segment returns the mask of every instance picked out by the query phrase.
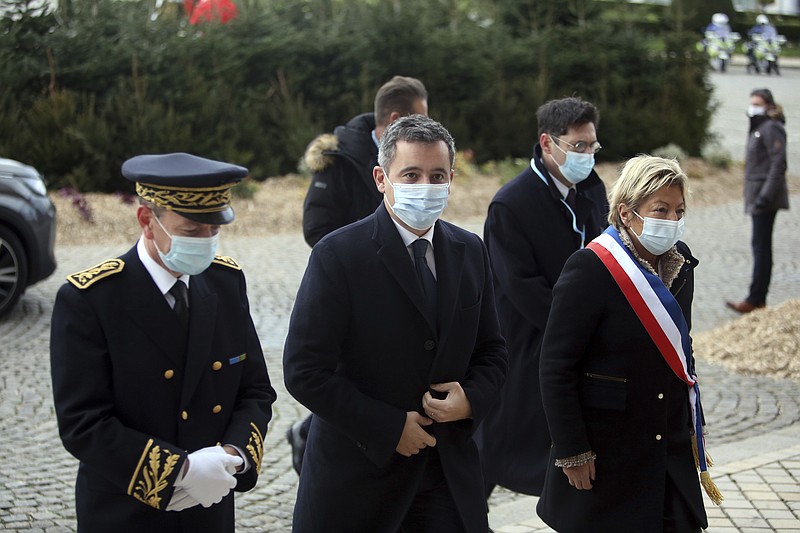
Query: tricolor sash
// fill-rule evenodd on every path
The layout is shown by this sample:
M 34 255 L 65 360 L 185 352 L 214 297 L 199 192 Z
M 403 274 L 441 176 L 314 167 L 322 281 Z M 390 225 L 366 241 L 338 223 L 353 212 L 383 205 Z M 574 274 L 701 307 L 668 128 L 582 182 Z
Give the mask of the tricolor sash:
M 719 505 L 723 499 L 707 473 L 709 463 L 706 457 L 699 386 L 692 363 L 690 338 L 687 323 L 678 302 L 660 278 L 647 270 L 634 258 L 630 250 L 622 242 L 619 233 L 613 226 L 609 226 L 605 231 L 586 246 L 596 254 L 610 273 L 670 368 L 688 387 L 697 452 L 697 459 L 702 484 L 712 501 Z

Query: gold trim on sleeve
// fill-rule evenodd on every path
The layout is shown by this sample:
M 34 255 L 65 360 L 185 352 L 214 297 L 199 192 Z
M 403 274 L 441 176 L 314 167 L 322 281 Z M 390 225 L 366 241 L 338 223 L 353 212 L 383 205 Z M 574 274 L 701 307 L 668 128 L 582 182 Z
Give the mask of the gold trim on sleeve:
M 250 425 L 253 429 L 250 438 L 246 447 L 253 461 L 256 471 L 256 473 L 260 475 L 262 459 L 263 457 L 263 437 L 256 424 L 252 423 Z
M 161 509 L 162 500 L 160 493 L 170 485 L 168 480 L 181 456 L 173 453 L 166 449 L 162 450 L 159 445 L 153 445 L 153 439 L 149 439 L 146 445 L 129 485 L 128 494 L 146 504 L 157 509 Z
M 70 274 L 66 279 L 75 286 L 80 289 L 86 289 L 96 282 L 107 277 L 120 272 L 124 269 L 125 263 L 120 259 L 109 259 L 81 272 Z

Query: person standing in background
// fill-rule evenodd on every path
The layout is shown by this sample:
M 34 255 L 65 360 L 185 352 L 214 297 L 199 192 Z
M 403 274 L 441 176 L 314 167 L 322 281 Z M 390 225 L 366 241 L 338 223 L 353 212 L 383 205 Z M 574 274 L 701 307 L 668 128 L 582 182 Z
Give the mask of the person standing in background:
M 745 212 L 752 217 L 752 232 L 751 243 L 753 259 L 752 277 L 748 295 L 741 301 L 727 301 L 725 305 L 739 313 L 749 313 L 755 309 L 765 307 L 772 271 L 772 239 L 775 220 L 779 209 L 789 209 L 788 189 L 786 177 L 787 159 L 785 120 L 782 107 L 776 103 L 770 90 L 765 88 L 752 91 L 747 113 L 750 118 L 750 125 L 746 150 L 744 192 Z
M 395 76 L 377 90 L 374 103 L 374 113 L 361 114 L 335 129 L 333 134 L 323 134 L 314 139 L 307 148 L 304 158 L 306 164 L 313 174 L 303 207 L 303 231 L 306 242 L 313 247 L 322 237 L 339 228 L 372 214 L 382 200 L 373 180 L 372 169 L 377 165 L 378 143 L 385 128 L 400 117 L 415 114 L 428 115 L 427 92 L 422 82 L 412 77 Z
M 509 349 L 509 374 L 500 399 L 479 430 L 478 441 L 484 467 L 487 499 L 496 484 L 529 495 L 540 495 L 551 442 L 543 410 L 538 378 L 541 343 L 552 299 L 552 290 L 567 259 L 603 230 L 608 209 L 605 186 L 594 170 L 594 155 L 600 148 L 597 136 L 599 113 L 593 104 L 576 97 L 548 101 L 536 111 L 539 137 L 529 166 L 519 175 L 500 189 L 490 204 L 484 230 L 484 236 L 492 266 L 499 321 Z

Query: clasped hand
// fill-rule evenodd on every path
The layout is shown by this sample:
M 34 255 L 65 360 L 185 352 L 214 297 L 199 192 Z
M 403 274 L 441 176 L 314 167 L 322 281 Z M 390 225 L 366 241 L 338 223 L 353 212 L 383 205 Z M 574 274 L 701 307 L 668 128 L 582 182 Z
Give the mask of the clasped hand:
M 435 399 L 429 390 L 424 394 L 422 404 L 424 412 L 427 413 L 429 418 L 438 423 L 453 422 L 471 417 L 471 405 L 459 382 L 449 382 L 441 384 L 432 384 L 430 387 L 432 390 L 445 395 L 443 399 Z
M 175 482 L 175 492 L 167 510 L 181 510 L 192 506 L 198 503 L 206 508 L 221 501 L 236 485 L 237 481 L 234 475 L 238 466 L 244 462 L 240 456 L 229 455 L 220 445 L 201 449 L 189 454 L 187 458 L 188 468 L 183 477 Z
M 471 417 L 471 406 L 459 382 L 449 382 L 442 384 L 433 384 L 430 388 L 435 391 L 444 394 L 444 399 L 434 399 L 429 391 L 424 394 L 422 400 L 423 411 L 429 415 L 428 418 L 414 411 L 407 412 L 404 428 L 399 442 L 396 448 L 397 452 L 407 457 L 417 454 L 426 447 L 436 446 L 436 439 L 423 428 L 426 426 L 430 426 L 434 421 L 438 423 L 451 422 Z

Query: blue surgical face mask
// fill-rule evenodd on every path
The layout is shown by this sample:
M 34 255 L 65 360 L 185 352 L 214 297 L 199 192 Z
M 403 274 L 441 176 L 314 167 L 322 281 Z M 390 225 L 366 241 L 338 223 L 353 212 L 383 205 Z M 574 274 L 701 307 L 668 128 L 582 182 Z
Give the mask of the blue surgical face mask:
M 390 207 L 400 220 L 413 229 L 421 231 L 432 227 L 447 206 L 449 191 L 449 183 L 443 184 L 393 184 L 385 173 L 385 181 L 394 190 L 394 204 Z
M 174 236 L 169 233 L 158 218 L 154 215 L 155 219 L 161 228 L 171 238 L 171 246 L 167 255 L 161 252 L 154 240 L 154 244 L 163 263 L 169 270 L 189 275 L 198 275 L 208 268 L 214 259 L 219 238 L 219 234 L 208 237 L 190 237 Z
M 682 236 L 684 231 L 684 216 L 677 220 L 677 221 L 643 217 L 634 211 L 632 212 L 644 222 L 641 234 L 636 236 L 644 248 L 654 255 L 659 256 L 665 253 L 675 245 Z
M 564 165 L 559 165 L 551 154 L 551 157 L 558 167 L 561 173 L 570 183 L 575 184 L 579 183 L 587 178 L 590 174 L 595 164 L 594 154 L 588 154 L 563 150 L 551 135 L 552 142 L 554 146 L 564 153 L 566 158 Z

